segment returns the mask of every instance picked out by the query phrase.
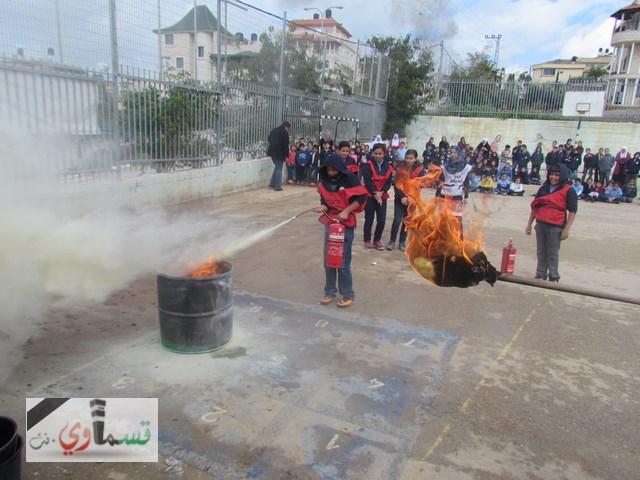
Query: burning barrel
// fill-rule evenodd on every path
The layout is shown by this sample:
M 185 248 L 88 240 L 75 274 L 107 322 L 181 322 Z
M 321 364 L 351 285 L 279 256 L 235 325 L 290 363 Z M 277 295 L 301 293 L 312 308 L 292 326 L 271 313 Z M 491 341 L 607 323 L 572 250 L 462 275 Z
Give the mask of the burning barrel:
M 233 321 L 232 300 L 232 267 L 228 262 L 220 261 L 215 263 L 215 273 L 208 276 L 177 277 L 158 273 L 157 280 L 158 301 L 161 341 L 163 347 L 176 353 L 201 353 L 213 351 L 222 348 L 231 341 Z
M 4 417 L 0 416 L 0 478 L 4 480 L 20 480 L 22 477 L 21 471 L 22 465 L 22 456 L 23 442 L 22 438 L 19 434 L 17 425 L 15 421 L 8 417 Z

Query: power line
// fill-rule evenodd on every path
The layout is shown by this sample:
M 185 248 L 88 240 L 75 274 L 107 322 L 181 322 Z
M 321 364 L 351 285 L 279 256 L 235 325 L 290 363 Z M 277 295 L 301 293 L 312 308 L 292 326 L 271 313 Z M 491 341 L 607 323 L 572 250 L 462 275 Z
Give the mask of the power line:
M 445 53 L 449 58 L 452 63 L 457 67 L 461 66 L 454 60 L 447 50 L 443 48 L 443 49 Z
M 482 17 L 473 9 L 468 1 L 464 1 L 464 4 L 460 4 L 462 10 L 470 13 L 482 24 L 486 23 L 487 19 Z M 457 0 L 450 0 L 453 1 L 451 2 L 456 4 Z M 469 21 L 472 22 L 471 18 Z

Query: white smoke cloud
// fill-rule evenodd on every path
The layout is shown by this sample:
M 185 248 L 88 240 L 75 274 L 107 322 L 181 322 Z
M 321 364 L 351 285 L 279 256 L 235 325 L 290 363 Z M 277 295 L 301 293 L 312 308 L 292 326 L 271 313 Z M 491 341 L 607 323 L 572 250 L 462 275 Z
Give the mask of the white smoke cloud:
M 347 2 L 335 2 L 335 4 L 344 6 L 342 10 L 334 9 L 332 13 L 334 18 L 343 25 L 353 36 L 353 40 L 359 39 L 364 40 L 371 36 L 403 35 L 410 33 L 418 37 L 428 39 L 449 39 L 457 33 L 458 27 L 454 18 L 455 6 L 450 2 L 443 0 L 392 0 L 388 2 L 378 2 L 372 5 L 371 1 L 361 0 L 351 0 Z M 283 9 L 288 11 L 287 19 L 302 18 L 311 18 L 316 11 L 303 11 L 298 0 L 285 0 L 275 1 L 271 0 L 260 6 L 279 15 Z M 322 9 L 331 4 L 310 4 L 304 6 Z
M 46 323 L 47 312 L 51 307 L 89 306 L 94 302 L 102 302 L 112 293 L 122 289 L 141 276 L 162 272 L 178 275 L 186 273 L 190 265 L 195 266 L 229 247 L 249 230 L 206 215 L 183 217 L 170 216 L 159 209 L 125 209 L 94 202 L 88 194 L 71 201 L 63 195 L 71 187 L 37 181 L 35 173 L 24 182 L 8 174 L 0 182 L 0 317 L 0 382 L 6 380 L 19 360 L 20 347 Z M 6 167 L 12 162 L 25 162 L 35 166 L 32 144 L 38 143 L 38 150 L 43 148 L 43 143 L 0 127 L 0 142 L 7 147 L 1 155 L 0 166 Z M 64 143 L 59 141 L 46 147 L 53 154 Z

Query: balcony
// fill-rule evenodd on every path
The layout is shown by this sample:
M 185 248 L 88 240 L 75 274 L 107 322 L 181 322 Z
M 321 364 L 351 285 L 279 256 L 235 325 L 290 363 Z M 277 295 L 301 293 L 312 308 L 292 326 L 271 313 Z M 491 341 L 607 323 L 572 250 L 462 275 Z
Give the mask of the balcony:
M 640 43 L 640 30 L 636 29 L 627 29 L 625 30 L 615 31 L 612 36 L 611 41 L 611 46 L 618 47 L 626 43 Z

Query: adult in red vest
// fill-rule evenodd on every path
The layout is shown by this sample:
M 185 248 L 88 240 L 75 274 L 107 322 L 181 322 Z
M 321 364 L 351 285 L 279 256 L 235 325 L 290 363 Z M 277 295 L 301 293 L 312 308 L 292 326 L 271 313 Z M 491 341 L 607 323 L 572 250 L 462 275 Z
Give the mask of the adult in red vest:
M 550 168 L 547 181 L 540 187 L 531 205 L 531 211 L 525 232 L 528 236 L 532 234 L 532 224 L 535 217 L 536 223 L 535 227 L 537 246 L 537 256 L 536 279 L 540 279 L 558 282 L 560 278 L 558 270 L 560 242 L 568 238 L 570 229 L 575 219 L 577 211 L 578 199 L 575 190 L 567 183 L 570 173 L 564 166 L 555 165 Z
M 327 243 L 328 225 L 336 219 L 346 226 L 342 266 L 338 269 L 327 267 L 325 262 L 325 296 L 320 300 L 321 304 L 326 305 L 334 301 L 338 292 L 344 297 L 338 302 L 337 306 L 344 309 L 354 303 L 355 295 L 353 285 L 352 274 L 350 266 L 352 253 L 352 246 L 355 234 L 356 220 L 356 214 L 364 209 L 366 198 L 366 190 L 360 183 L 357 176 L 348 171 L 344 162 L 339 154 L 329 154 L 325 163 L 319 170 L 319 178 L 318 191 L 321 197 L 321 203 L 313 208 L 314 212 L 323 214 L 318 220 L 325 225 L 324 240 L 324 259 L 327 255 Z

